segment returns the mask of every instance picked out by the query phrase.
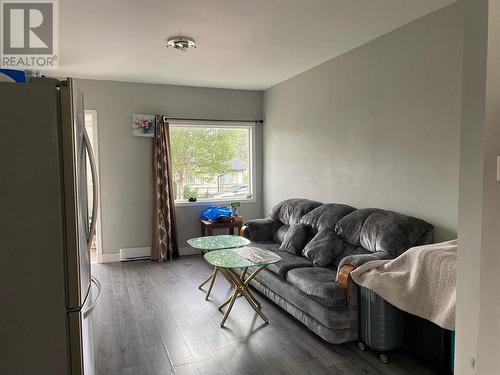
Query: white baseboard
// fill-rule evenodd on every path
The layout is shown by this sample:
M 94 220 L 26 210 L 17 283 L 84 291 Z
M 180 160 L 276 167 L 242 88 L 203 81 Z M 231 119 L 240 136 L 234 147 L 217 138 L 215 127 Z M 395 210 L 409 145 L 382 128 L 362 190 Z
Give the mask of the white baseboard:
M 118 253 L 113 253 L 111 254 L 102 254 L 101 256 L 100 263 L 120 262 L 120 254 Z M 198 250 L 188 246 L 184 247 L 179 248 L 179 255 L 182 256 L 200 254 L 200 250 Z
M 122 261 L 143 260 L 151 259 L 151 248 L 148 246 L 144 247 L 124 248 L 120 248 L 120 260 Z
M 180 247 L 179 250 L 179 255 L 182 256 L 198 254 L 202 253 L 201 252 L 200 250 L 190 247 L 191 246 L 187 246 L 185 247 Z
M 102 254 L 100 258 L 100 263 L 106 263 L 115 262 L 119 262 L 120 260 L 120 254 L 118 253 L 113 253 L 109 254 Z

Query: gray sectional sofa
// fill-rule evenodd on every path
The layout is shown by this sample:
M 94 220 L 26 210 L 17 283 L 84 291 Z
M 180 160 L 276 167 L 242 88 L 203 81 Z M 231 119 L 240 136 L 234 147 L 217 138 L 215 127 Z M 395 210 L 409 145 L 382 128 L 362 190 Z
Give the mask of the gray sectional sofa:
M 252 283 L 254 287 L 329 343 L 342 343 L 358 339 L 358 287 L 353 283 L 344 284 L 337 281 L 337 273 L 347 267 L 351 269 L 371 260 L 395 258 L 410 247 L 431 243 L 433 238 L 433 226 L 426 222 L 416 218 L 380 209 L 356 209 L 348 205 L 331 203 L 325 204 L 305 199 L 289 199 L 280 203 L 273 208 L 267 218 L 247 221 L 241 233 L 252 241 L 252 246 L 272 251 L 281 256 L 282 260 L 269 266 L 258 274 Z

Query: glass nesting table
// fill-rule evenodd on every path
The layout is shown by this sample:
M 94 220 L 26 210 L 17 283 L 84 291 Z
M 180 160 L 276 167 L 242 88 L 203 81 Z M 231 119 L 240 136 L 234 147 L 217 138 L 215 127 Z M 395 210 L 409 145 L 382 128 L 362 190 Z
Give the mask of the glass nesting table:
M 282 259 L 275 253 L 265 250 L 249 246 L 245 246 L 240 248 L 222 250 L 204 253 L 204 257 L 209 263 L 215 267 L 215 271 L 221 273 L 229 283 L 233 289 L 231 296 L 218 307 L 221 311 L 227 304 L 228 306 L 219 325 L 223 327 L 231 311 L 235 301 L 238 296 L 242 295 L 261 318 L 267 323 L 269 323 L 268 319 L 261 310 L 261 305 L 253 295 L 250 290 L 249 285 L 250 281 L 263 269 L 268 265 L 279 262 Z M 252 268 L 252 272 L 247 276 L 248 268 Z
M 232 235 L 218 235 L 216 236 L 206 236 L 189 239 L 187 243 L 194 248 L 198 249 L 205 253 L 227 249 L 239 248 L 250 244 L 250 241 L 244 237 Z M 218 271 L 217 267 L 214 267 L 213 271 L 207 279 L 200 284 L 198 288 L 202 289 L 205 284 L 210 283 L 205 299 L 208 300 L 214 284 Z

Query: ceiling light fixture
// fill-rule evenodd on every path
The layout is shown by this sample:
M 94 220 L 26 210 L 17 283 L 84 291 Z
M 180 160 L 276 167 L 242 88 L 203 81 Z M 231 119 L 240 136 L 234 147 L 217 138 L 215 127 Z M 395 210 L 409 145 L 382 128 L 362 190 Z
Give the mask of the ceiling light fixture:
M 167 48 L 170 47 L 177 49 L 185 53 L 188 49 L 192 48 L 196 48 L 196 42 L 191 38 L 183 36 L 174 36 L 176 37 L 172 37 L 167 40 Z

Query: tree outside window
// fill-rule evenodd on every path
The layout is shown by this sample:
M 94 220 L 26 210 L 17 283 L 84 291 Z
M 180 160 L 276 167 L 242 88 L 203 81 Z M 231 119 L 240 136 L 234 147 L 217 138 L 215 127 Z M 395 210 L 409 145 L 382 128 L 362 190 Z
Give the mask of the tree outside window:
M 244 199 L 252 193 L 249 187 L 250 135 L 252 130 L 248 127 L 213 127 L 170 125 L 170 138 L 175 197 L 176 200 L 186 200 L 190 198 L 205 199 L 228 199 L 235 198 Z

